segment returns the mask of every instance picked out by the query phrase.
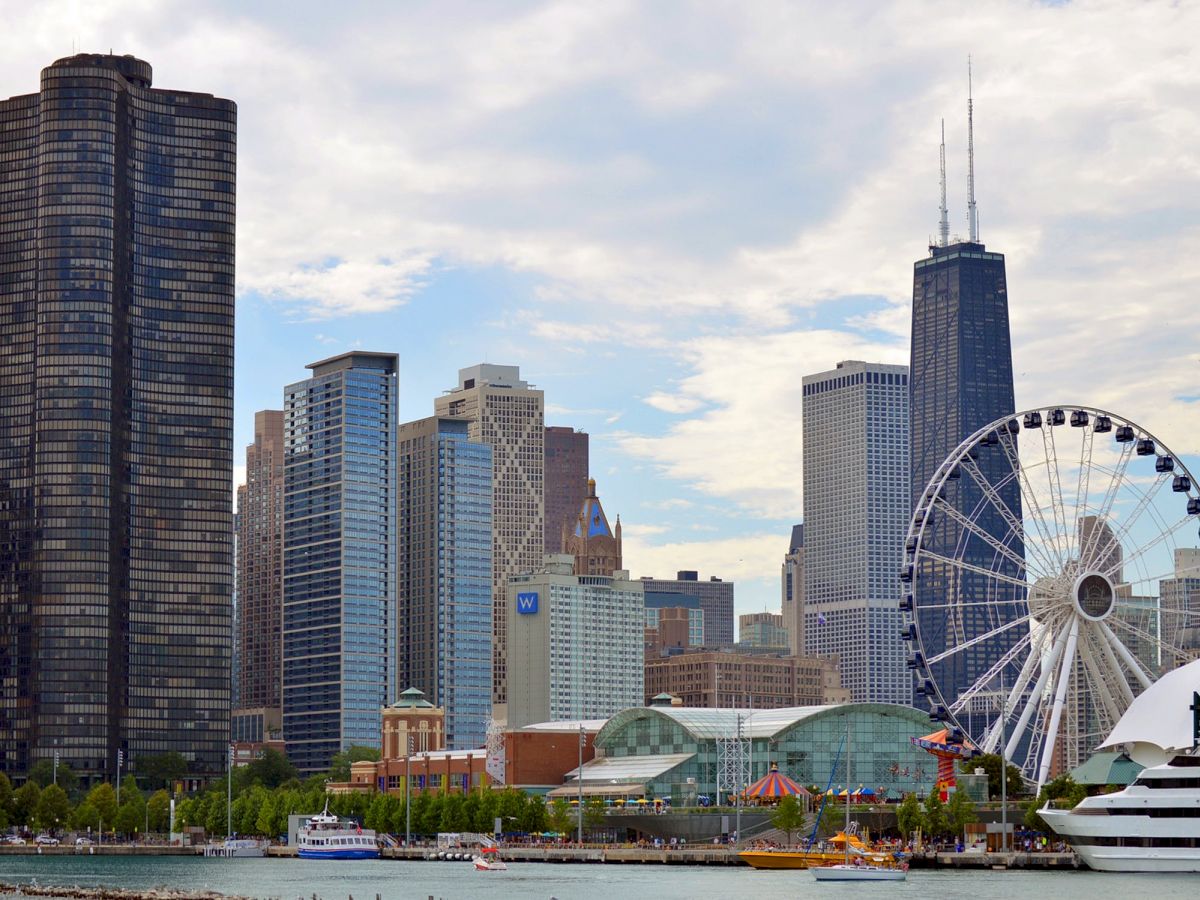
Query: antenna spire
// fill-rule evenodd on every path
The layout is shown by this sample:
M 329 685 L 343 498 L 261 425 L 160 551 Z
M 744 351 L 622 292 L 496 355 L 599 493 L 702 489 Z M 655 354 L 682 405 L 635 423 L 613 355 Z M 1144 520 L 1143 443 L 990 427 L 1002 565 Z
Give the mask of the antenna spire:
M 944 247 L 948 245 L 949 235 L 949 229 L 947 199 L 946 162 L 944 127 L 944 118 L 941 123 L 940 166 L 940 195 L 939 246 Z
M 978 227 L 975 194 L 973 131 L 973 101 L 971 57 L 969 55 L 968 60 L 968 180 L 967 184 L 968 192 L 968 222 L 969 240 L 973 243 L 978 243 Z

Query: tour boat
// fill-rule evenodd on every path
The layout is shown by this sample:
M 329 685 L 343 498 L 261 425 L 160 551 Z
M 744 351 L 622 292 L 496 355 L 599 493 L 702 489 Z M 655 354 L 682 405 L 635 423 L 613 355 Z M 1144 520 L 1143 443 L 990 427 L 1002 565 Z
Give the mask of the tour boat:
M 498 856 L 498 849 L 495 847 L 483 847 L 480 852 L 473 857 L 472 861 L 475 869 L 479 871 L 506 871 L 508 867 Z
M 254 839 L 236 838 L 228 838 L 222 843 L 211 843 L 204 846 L 204 857 L 227 858 L 259 858 L 265 856 L 267 842 Z
M 1200 756 L 1178 755 L 1166 763 L 1143 770 L 1131 785 L 1120 791 L 1086 798 L 1071 810 L 1043 808 L 1038 813 L 1049 827 L 1068 842 L 1090 868 L 1101 871 L 1132 872 L 1200 872 Z
M 324 811 L 310 818 L 305 827 L 300 828 L 297 834 L 298 842 L 298 854 L 301 858 L 316 859 L 377 859 L 380 855 L 377 839 L 374 831 L 353 825 L 343 825 L 338 817 L 329 813 L 327 803 Z

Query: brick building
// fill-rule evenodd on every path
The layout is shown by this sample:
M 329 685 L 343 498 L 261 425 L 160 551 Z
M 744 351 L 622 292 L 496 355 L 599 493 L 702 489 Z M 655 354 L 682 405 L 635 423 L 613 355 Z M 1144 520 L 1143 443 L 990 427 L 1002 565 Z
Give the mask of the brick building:
M 679 697 L 685 707 L 714 708 L 742 707 L 760 709 L 824 705 L 848 701 L 848 693 L 842 688 L 837 663 L 826 659 L 797 656 L 764 656 L 717 652 L 695 652 L 645 660 L 645 692 L 647 700 L 663 692 Z

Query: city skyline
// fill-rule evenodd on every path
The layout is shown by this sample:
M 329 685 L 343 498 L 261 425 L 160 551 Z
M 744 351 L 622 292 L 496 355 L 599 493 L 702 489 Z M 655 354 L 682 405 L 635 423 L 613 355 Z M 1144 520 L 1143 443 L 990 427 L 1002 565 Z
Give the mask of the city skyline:
M 946 118 L 953 231 L 965 233 L 965 61 L 974 49 L 980 239 L 1006 251 L 1011 290 L 1017 407 L 1081 401 L 1115 409 L 1143 423 L 1194 463 L 1195 309 L 1187 299 L 1198 281 L 1187 261 L 1200 182 L 1179 160 L 1195 142 L 1193 65 L 1196 10 L 1133 8 L 1097 11 L 1000 3 L 953 23 L 932 5 L 884 7 L 877 15 L 764 8 L 732 15 L 696 9 L 678 50 L 655 37 L 674 17 L 646 10 L 524 6 L 496 13 L 449 6 L 439 17 L 350 7 L 336 24 L 312 10 L 288 19 L 211 4 L 189 17 L 97 4 L 83 21 L 64 4 L 5 9 L 13 26 L 1 41 L 0 96 L 32 92 L 41 66 L 77 46 L 138 55 L 156 63 L 158 85 L 198 86 L 240 104 L 237 451 L 252 441 L 253 411 L 277 406 L 277 387 L 308 361 L 359 345 L 400 353 L 400 420 L 421 418 L 458 368 L 486 359 L 517 366 L 548 395 L 547 423 L 585 429 L 608 506 L 623 513 L 627 564 L 635 576 L 667 577 L 682 567 L 716 572 L 738 583 L 738 613 L 778 607 L 778 549 L 800 512 L 798 415 L 762 429 L 763 416 L 800 407 L 788 384 L 843 357 L 906 361 L 910 264 L 937 227 L 937 126 Z M 437 327 L 448 307 L 466 327 L 443 339 Z M 906 35 L 915 16 L 940 23 L 917 42 Z M 569 111 L 587 103 L 591 125 Z M 816 51 L 842 46 L 836 62 Z M 72 21 L 71 34 L 44 23 Z M 1121 366 L 1088 365 L 1112 356 Z

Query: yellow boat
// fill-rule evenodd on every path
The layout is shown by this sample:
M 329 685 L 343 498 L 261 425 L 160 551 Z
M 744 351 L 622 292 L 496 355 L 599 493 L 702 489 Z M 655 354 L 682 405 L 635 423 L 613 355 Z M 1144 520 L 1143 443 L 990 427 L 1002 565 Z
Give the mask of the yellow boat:
M 846 857 L 845 834 L 840 832 L 828 841 L 832 848 L 811 850 L 748 850 L 740 852 L 737 856 L 753 867 L 760 869 L 802 869 L 843 863 Z M 849 837 L 851 853 L 875 865 L 887 867 L 895 865 L 895 859 L 889 854 L 872 851 L 856 834 Z

